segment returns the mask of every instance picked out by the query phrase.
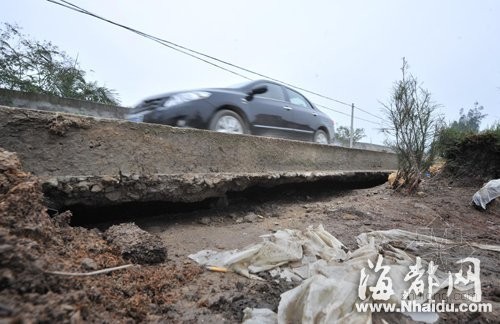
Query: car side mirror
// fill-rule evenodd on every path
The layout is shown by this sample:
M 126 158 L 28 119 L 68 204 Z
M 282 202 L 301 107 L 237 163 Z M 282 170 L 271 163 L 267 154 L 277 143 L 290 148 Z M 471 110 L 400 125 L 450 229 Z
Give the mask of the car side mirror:
M 268 90 L 267 86 L 263 85 L 264 86 L 258 86 L 254 88 L 250 91 L 249 91 L 247 96 L 246 99 L 248 101 L 252 100 L 254 96 L 258 94 L 262 94 L 268 91 Z

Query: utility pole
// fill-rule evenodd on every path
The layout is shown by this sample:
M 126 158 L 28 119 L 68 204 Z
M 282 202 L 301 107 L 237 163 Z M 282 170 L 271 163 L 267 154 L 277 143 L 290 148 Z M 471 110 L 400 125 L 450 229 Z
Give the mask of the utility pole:
M 350 133 L 350 143 L 349 147 L 352 148 L 353 146 L 354 128 L 354 124 L 353 126 L 354 120 L 354 103 L 352 103 L 351 108 L 351 116 Z

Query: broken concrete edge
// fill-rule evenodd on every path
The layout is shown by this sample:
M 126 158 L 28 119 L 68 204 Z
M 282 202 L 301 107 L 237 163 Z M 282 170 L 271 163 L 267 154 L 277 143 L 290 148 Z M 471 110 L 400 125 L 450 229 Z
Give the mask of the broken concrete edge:
M 242 191 L 253 186 L 272 187 L 284 184 L 302 183 L 324 181 L 340 187 L 344 184 L 357 185 L 363 187 L 385 183 L 388 175 L 394 170 L 373 171 L 369 170 L 359 170 L 357 171 L 277 172 L 263 173 L 216 173 L 163 174 L 143 175 L 133 174 L 114 176 L 70 176 L 40 177 L 44 193 L 53 207 L 77 205 L 97 206 L 114 205 L 131 202 L 149 202 L 154 201 L 190 203 L 202 201 L 209 198 L 223 197 L 227 192 L 235 192 Z
M 227 134 L 199 129 L 177 128 L 170 126 L 77 116 L 65 114 L 4 107 L 0 107 L 0 147 L 18 154 L 26 170 L 37 176 L 105 175 L 122 173 L 137 174 L 217 173 L 221 172 L 242 173 L 311 171 L 336 170 L 340 171 L 357 170 L 385 170 L 397 168 L 397 158 L 395 154 L 354 149 L 297 141 L 249 135 Z

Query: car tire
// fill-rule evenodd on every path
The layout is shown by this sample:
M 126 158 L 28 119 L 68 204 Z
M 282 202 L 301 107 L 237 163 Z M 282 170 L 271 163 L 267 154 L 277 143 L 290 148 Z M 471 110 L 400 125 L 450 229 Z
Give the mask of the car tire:
M 313 142 L 320 144 L 329 144 L 330 142 L 328 136 L 328 134 L 324 131 L 320 129 L 318 129 L 315 133 L 313 138 Z
M 219 110 L 212 118 L 209 127 L 210 130 L 220 132 L 236 134 L 249 134 L 246 124 L 240 115 L 233 111 L 229 110 Z

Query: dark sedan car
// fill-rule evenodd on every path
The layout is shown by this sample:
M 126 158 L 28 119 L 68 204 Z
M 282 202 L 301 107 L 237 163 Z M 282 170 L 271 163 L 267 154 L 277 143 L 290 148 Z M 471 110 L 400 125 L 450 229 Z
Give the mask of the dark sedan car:
M 334 133 L 334 125 L 332 120 L 325 114 L 317 109 L 311 102 L 298 92 L 282 85 L 270 81 L 260 80 L 245 83 L 234 87 L 176 92 L 155 96 L 144 100 L 127 115 L 129 121 L 163 124 L 180 127 L 189 127 L 213 130 L 219 132 L 261 135 L 309 141 L 325 144 L 329 144 Z

